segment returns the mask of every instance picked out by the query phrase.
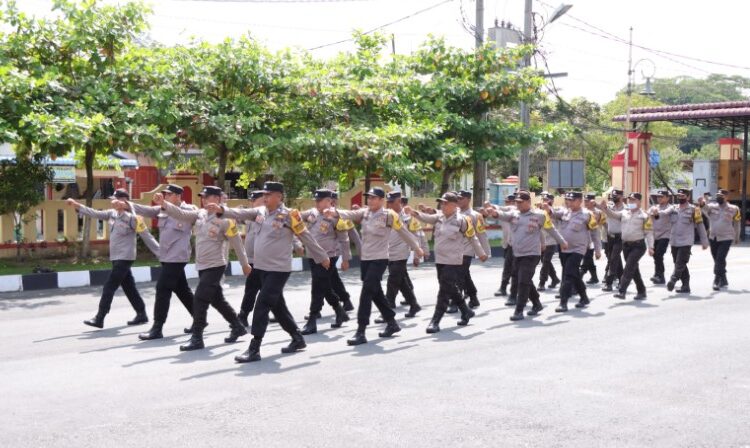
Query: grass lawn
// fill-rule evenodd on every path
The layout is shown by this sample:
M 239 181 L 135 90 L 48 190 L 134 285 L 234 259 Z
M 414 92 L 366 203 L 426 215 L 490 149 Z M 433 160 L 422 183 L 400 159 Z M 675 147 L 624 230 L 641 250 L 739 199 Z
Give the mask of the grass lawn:
M 38 266 L 52 269 L 57 272 L 85 270 L 94 270 L 111 269 L 111 263 L 107 258 L 95 259 L 91 259 L 78 261 L 74 259 L 66 258 L 60 259 L 42 259 L 18 261 L 14 259 L 4 259 L 0 260 L 0 275 L 9 275 L 28 274 L 33 272 L 34 268 Z M 136 260 L 133 266 L 158 266 L 159 262 L 154 259 L 145 259 L 141 260 Z

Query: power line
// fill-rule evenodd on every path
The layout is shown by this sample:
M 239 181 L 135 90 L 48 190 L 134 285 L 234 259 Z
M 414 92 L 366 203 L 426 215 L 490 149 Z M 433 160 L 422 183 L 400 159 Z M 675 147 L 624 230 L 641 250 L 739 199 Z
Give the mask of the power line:
M 374 32 L 392 25 L 396 24 L 414 17 L 429 11 L 445 4 L 453 2 L 453 0 L 444 0 L 430 6 L 414 12 L 408 15 L 371 29 L 362 34 L 370 34 Z M 321 45 L 307 49 L 310 51 L 319 49 L 347 42 L 353 41 L 353 38 L 348 38 L 326 44 Z
M 268 4 L 279 3 L 341 3 L 345 2 L 349 3 L 354 2 L 359 2 L 374 1 L 372 0 L 173 0 L 171 1 L 192 2 L 223 3 L 264 3 Z

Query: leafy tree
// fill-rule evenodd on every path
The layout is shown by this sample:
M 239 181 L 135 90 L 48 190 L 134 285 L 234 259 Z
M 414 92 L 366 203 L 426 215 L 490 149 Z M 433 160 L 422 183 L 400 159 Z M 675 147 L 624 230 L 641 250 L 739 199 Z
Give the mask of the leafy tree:
M 20 257 L 20 244 L 22 240 L 22 225 L 25 221 L 25 215 L 35 206 L 44 200 L 44 185 L 52 181 L 53 175 L 52 170 L 41 162 L 42 157 L 38 154 L 31 158 L 19 157 L 14 160 L 0 160 L 0 215 L 9 214 L 13 216 L 17 250 L 17 257 Z
M 86 204 L 91 205 L 95 190 L 93 172 L 96 156 L 127 148 L 139 148 L 162 139 L 149 124 L 139 122 L 138 118 L 144 116 L 143 104 L 137 101 L 149 87 L 139 84 L 141 65 L 128 54 L 134 38 L 148 26 L 145 17 L 149 10 L 140 2 L 134 1 L 117 6 L 101 5 L 95 0 L 54 0 L 53 8 L 58 14 L 52 19 L 31 18 L 18 10 L 14 1 L 9 1 L 2 16 L 2 24 L 8 31 L 0 36 L 0 71 L 10 75 L 10 82 L 2 81 L 3 90 L 9 93 L 0 104 L 5 123 L 1 124 L 5 140 L 15 144 L 19 157 L 37 153 L 56 155 L 66 154 L 71 150 L 81 150 L 87 175 Z M 90 219 L 85 218 L 82 254 L 88 255 Z

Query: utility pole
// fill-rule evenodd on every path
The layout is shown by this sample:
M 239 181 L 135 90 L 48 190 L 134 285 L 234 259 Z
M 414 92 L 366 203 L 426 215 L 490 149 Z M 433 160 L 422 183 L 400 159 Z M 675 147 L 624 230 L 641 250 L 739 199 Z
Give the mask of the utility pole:
M 632 60 L 633 38 L 633 29 L 631 25 L 629 32 L 629 47 L 628 70 L 627 99 L 627 103 L 625 129 L 624 161 L 623 166 L 622 189 L 625 195 L 629 194 L 630 190 L 628 184 L 629 148 L 630 146 L 628 142 L 629 141 L 628 134 L 631 130 L 631 125 L 630 121 L 632 100 L 633 80 L 633 65 Z
M 486 194 L 487 162 L 476 159 L 474 163 L 473 186 L 473 207 L 481 207 L 485 200 Z M 484 44 L 484 0 L 476 0 L 475 38 L 475 44 L 477 49 L 481 48 Z
M 530 158 L 530 147 L 526 146 L 521 149 L 519 160 L 519 188 L 528 190 L 529 182 Z M 525 0 L 524 23 L 524 44 L 532 43 L 532 0 Z M 521 120 L 523 125 L 526 129 L 530 128 L 530 111 L 527 103 L 521 103 Z M 525 56 L 523 63 L 524 67 L 530 66 L 531 62 L 531 56 Z

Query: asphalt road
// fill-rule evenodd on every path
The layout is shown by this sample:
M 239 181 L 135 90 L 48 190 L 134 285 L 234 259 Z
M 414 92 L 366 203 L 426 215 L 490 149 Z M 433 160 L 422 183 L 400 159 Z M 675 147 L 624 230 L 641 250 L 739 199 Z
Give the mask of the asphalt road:
M 227 326 L 215 311 L 210 311 L 205 350 L 180 354 L 177 346 L 188 338 L 180 332 L 191 321 L 175 298 L 163 341 L 138 342 L 136 334 L 149 328 L 124 326 L 133 313 L 123 295 L 118 293 L 104 330 L 94 331 L 80 322 L 94 314 L 100 290 L 93 288 L 2 295 L 0 302 L 0 414 L 2 447 L 111 447 L 352 446 L 636 446 L 750 446 L 750 363 L 748 327 L 750 312 L 750 247 L 736 247 L 730 252 L 729 290 L 716 293 L 711 290 L 712 264 L 709 253 L 695 248 L 691 264 L 693 295 L 684 297 L 653 286 L 646 302 L 619 301 L 593 287 L 589 309 L 555 315 L 553 292 L 544 293 L 545 311 L 536 319 L 512 323 L 501 298 L 492 297 L 499 283 L 501 259 L 473 267 L 482 302 L 477 318 L 464 328 L 455 326 L 455 316 L 445 316 L 439 335 L 425 335 L 437 288 L 434 267 L 427 265 L 412 272 L 416 291 L 425 308 L 415 319 L 402 320 L 403 331 L 394 339 L 377 339 L 378 326 L 369 327 L 370 344 L 351 349 L 345 342 L 356 326 L 351 322 L 343 329 L 329 330 L 330 308 L 319 324 L 320 334 L 308 337 L 308 350 L 291 356 L 278 353 L 289 338 L 275 325 L 264 340 L 261 363 L 236 365 L 232 358 L 246 349 L 248 336 L 236 344 L 223 344 Z M 293 274 L 285 294 L 300 325 L 309 300 L 309 273 Z M 232 277 L 227 297 L 237 307 L 242 295 L 242 280 Z M 356 271 L 345 275 L 352 296 L 359 295 Z M 140 288 L 151 310 L 154 288 L 150 283 Z M 652 276 L 652 262 L 644 259 L 644 278 Z

